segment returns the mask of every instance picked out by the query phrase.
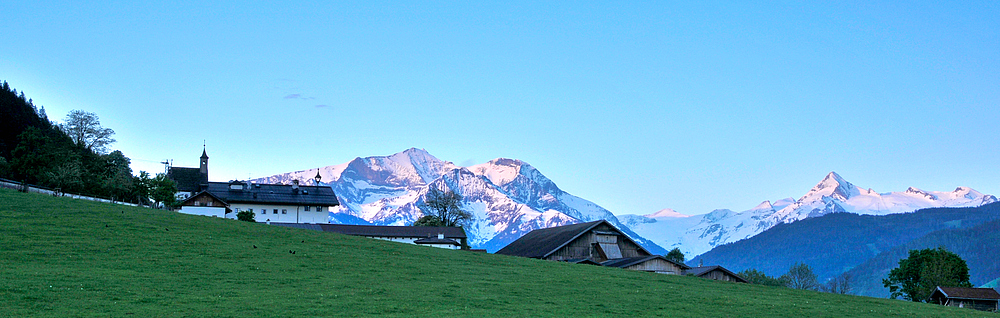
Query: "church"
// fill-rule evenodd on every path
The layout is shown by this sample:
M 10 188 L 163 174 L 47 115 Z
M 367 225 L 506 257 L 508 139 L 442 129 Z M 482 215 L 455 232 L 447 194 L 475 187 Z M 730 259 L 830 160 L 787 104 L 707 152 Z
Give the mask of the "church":
M 245 211 L 253 214 L 256 221 L 261 222 L 319 224 L 329 223 L 329 212 L 331 207 L 340 205 L 336 195 L 329 186 L 301 186 L 299 180 L 293 180 L 292 184 L 261 184 L 235 180 L 228 182 L 208 182 L 208 152 L 203 148 L 199 168 L 169 167 L 167 176 L 177 184 L 178 192 L 176 196 L 181 203 L 180 213 L 236 219 L 238 213 Z M 321 177 L 317 171 L 314 184 L 320 185 Z

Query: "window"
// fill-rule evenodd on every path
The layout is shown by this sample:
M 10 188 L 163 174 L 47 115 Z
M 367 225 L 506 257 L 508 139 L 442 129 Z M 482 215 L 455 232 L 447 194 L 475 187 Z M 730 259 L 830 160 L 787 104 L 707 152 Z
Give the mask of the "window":
M 273 209 L 272 214 L 278 214 L 278 210 L 277 209 Z
M 247 209 L 248 212 L 253 213 L 253 209 L 251 208 Z
M 266 214 L 266 212 L 267 214 L 266 209 L 262 209 L 261 215 L 262 214 Z
M 281 215 L 282 214 L 287 214 L 287 210 L 286 209 L 282 209 Z
M 235 212 L 238 213 L 241 211 L 240 208 L 235 208 Z
M 304 211 L 309 212 L 310 210 L 310 206 L 305 206 L 304 209 Z

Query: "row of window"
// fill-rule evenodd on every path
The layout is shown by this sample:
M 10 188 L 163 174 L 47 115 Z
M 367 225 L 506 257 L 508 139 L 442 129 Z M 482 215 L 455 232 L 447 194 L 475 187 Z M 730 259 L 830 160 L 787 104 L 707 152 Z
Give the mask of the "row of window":
M 323 207 L 319 206 L 314 206 L 315 211 L 320 212 L 322 211 Z M 264 208 L 265 209 L 260 209 L 260 214 L 268 214 L 268 209 Z M 279 210 L 277 209 L 272 209 L 270 214 L 279 214 Z M 281 209 L 280 214 L 287 214 L 287 209 Z M 310 211 L 311 206 L 305 206 L 304 209 L 306 211 Z M 253 213 L 254 209 L 252 208 L 248 208 L 250 209 L 246 209 L 246 211 Z M 235 212 L 238 213 L 242 210 L 236 207 Z

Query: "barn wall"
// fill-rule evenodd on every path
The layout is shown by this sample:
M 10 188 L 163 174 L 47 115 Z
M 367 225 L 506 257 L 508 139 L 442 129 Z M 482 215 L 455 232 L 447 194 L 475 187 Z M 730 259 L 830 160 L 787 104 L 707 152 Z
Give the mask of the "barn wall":
M 591 243 L 595 240 L 595 236 L 591 231 L 582 235 L 562 248 L 558 250 L 546 259 L 559 261 L 561 260 L 586 258 L 590 259 L 598 256 Z
M 682 273 L 682 269 L 678 266 L 662 259 L 652 259 L 642 263 L 626 267 L 626 269 L 642 271 L 647 271 L 660 273 L 673 274 L 678 274 Z

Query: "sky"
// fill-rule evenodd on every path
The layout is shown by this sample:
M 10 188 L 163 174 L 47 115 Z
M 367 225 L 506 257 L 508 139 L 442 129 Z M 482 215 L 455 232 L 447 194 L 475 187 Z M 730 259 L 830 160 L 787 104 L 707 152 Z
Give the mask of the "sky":
M 0 48 L 0 78 L 45 108 L 50 119 L 61 122 L 71 109 L 97 113 L 103 125 L 116 131 L 114 148 L 132 159 L 133 169 L 162 173 L 165 158 L 180 166 L 197 167 L 204 142 L 209 156 L 211 181 L 253 178 L 344 163 L 358 157 L 390 155 L 414 147 L 465 167 L 502 157 L 525 160 L 566 191 L 620 214 L 649 214 L 668 207 L 684 214 L 699 214 L 722 208 L 743 211 L 764 201 L 801 196 L 833 170 L 859 187 L 885 192 L 917 188 L 941 192 L 963 186 L 1000 196 L 1000 127 L 1000 1 L 928 1 L 716 2 L 712 1 L 594 2 L 457 2 L 401 1 L 316 2 L 196 1 L 7 1 L 0 5 L 4 18 Z

